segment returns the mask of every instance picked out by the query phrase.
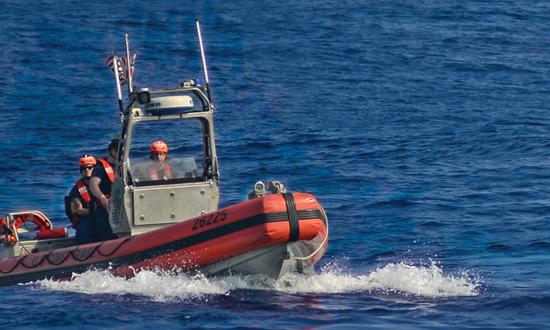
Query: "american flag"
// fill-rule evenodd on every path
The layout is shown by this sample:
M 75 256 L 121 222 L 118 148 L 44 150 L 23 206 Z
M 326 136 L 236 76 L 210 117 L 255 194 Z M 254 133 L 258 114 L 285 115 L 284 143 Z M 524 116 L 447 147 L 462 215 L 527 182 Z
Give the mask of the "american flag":
M 117 60 L 117 65 L 119 78 L 121 85 L 125 84 L 127 80 L 127 74 L 128 70 L 127 69 L 126 58 L 118 56 L 113 53 L 105 62 L 108 67 L 114 72 L 114 61 Z M 133 78 L 134 76 L 134 66 L 136 57 L 136 53 L 134 51 L 131 57 L 130 73 Z
M 126 77 L 124 73 L 124 69 L 125 65 L 123 65 L 123 58 L 120 57 L 113 54 L 106 60 L 106 64 L 113 72 L 114 74 L 114 69 L 115 65 L 114 62 L 117 61 L 117 66 L 119 79 L 121 84 L 122 85 L 126 83 Z

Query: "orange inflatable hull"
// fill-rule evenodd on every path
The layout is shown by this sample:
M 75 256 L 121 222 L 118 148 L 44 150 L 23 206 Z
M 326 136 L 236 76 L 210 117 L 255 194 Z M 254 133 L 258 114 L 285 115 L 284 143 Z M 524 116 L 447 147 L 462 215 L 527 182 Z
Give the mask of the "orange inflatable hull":
M 71 277 L 73 273 L 81 273 L 91 269 L 108 269 L 117 276 L 132 276 L 138 271 L 145 269 L 179 270 L 184 271 L 213 269 L 212 265 L 222 262 L 232 265 L 226 260 L 256 251 L 289 244 L 300 244 L 300 255 L 293 256 L 306 268 L 310 267 L 321 258 L 326 249 L 328 238 L 327 220 L 323 209 L 312 195 L 304 193 L 287 193 L 267 196 L 247 201 L 201 216 L 136 236 L 58 249 L 46 252 L 34 253 L 25 256 L 4 258 L 0 262 L 0 285 L 7 285 L 44 279 L 66 279 Z

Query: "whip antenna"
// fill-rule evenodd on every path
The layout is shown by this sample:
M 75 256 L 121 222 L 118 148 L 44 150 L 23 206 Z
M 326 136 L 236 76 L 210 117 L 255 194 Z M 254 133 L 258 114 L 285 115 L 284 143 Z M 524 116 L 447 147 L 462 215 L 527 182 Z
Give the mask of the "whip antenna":
M 133 89 L 133 76 L 132 78 L 133 59 L 130 58 L 130 51 L 129 44 L 128 35 L 129 34 L 125 33 L 125 38 L 126 58 L 126 73 L 127 77 L 128 89 L 129 94 L 132 93 Z
M 209 83 L 208 72 L 207 68 L 206 61 L 203 44 L 201 32 L 200 28 L 200 24 L 198 20 L 196 20 L 197 33 L 198 33 L 200 49 L 204 73 L 206 84 L 206 90 L 209 102 L 211 102 L 210 103 L 212 107 L 212 101 Z
M 202 62 L 204 73 L 206 84 L 209 84 L 209 81 L 207 68 L 204 50 L 202 37 L 200 28 L 200 24 L 198 20 L 196 20 L 196 25 L 199 41 L 200 48 L 201 54 Z
M 118 57 L 113 53 L 113 62 L 114 68 L 115 78 L 117 93 L 117 98 L 118 102 L 119 110 L 121 114 L 123 113 L 123 109 L 122 96 L 120 82 L 119 71 L 118 65 L 119 65 L 118 61 Z

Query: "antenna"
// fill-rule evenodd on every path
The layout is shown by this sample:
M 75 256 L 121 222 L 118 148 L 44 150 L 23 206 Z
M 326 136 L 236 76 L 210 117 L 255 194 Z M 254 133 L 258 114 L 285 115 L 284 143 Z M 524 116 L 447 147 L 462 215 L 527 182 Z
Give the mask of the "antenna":
M 127 68 L 126 73 L 127 77 L 128 89 L 129 94 L 132 93 L 133 89 L 132 72 L 131 72 L 133 65 L 133 57 L 130 63 L 130 51 L 129 44 L 128 35 L 129 34 L 125 33 L 125 38 L 126 58 L 126 64 Z
M 122 96 L 121 90 L 119 73 L 118 68 L 119 63 L 118 62 L 119 58 L 115 54 L 113 51 L 113 62 L 114 68 L 115 78 L 117 93 L 117 98 L 118 102 L 119 110 L 121 114 L 123 113 L 123 109 Z
M 202 62 L 204 73 L 206 84 L 209 84 L 209 81 L 207 68 L 204 50 L 201 32 L 200 28 L 200 24 L 198 20 L 196 20 L 196 25 L 199 41 L 200 48 L 201 54 Z
M 198 20 L 196 20 L 196 26 L 198 35 L 201 54 L 202 62 L 204 73 L 206 84 L 206 89 L 207 95 L 211 105 L 212 107 L 212 101 L 209 83 L 208 73 L 205 56 L 202 38 L 200 27 L 200 24 Z

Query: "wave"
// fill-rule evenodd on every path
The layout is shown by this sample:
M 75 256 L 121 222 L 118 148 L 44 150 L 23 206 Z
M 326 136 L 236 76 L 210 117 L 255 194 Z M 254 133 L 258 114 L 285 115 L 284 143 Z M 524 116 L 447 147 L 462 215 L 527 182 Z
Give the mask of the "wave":
M 171 273 L 162 271 L 141 271 L 134 277 L 129 279 L 113 276 L 107 271 L 91 271 L 81 274 L 75 274 L 71 281 L 42 280 L 35 283 L 39 287 L 46 290 L 94 294 L 136 295 L 162 302 L 166 301 L 204 299 L 212 295 L 229 295 L 232 290 L 262 290 L 277 291 L 292 294 L 316 294 L 361 293 L 365 292 L 374 294 L 436 298 L 475 296 L 479 294 L 481 282 L 465 273 L 457 275 L 446 275 L 440 267 L 434 263 L 429 266 L 410 265 L 402 262 L 389 264 L 377 268 L 367 274 L 354 274 L 333 265 L 326 265 L 319 274 L 288 274 L 276 281 L 258 276 L 233 276 L 208 278 L 201 274 L 192 275 Z

